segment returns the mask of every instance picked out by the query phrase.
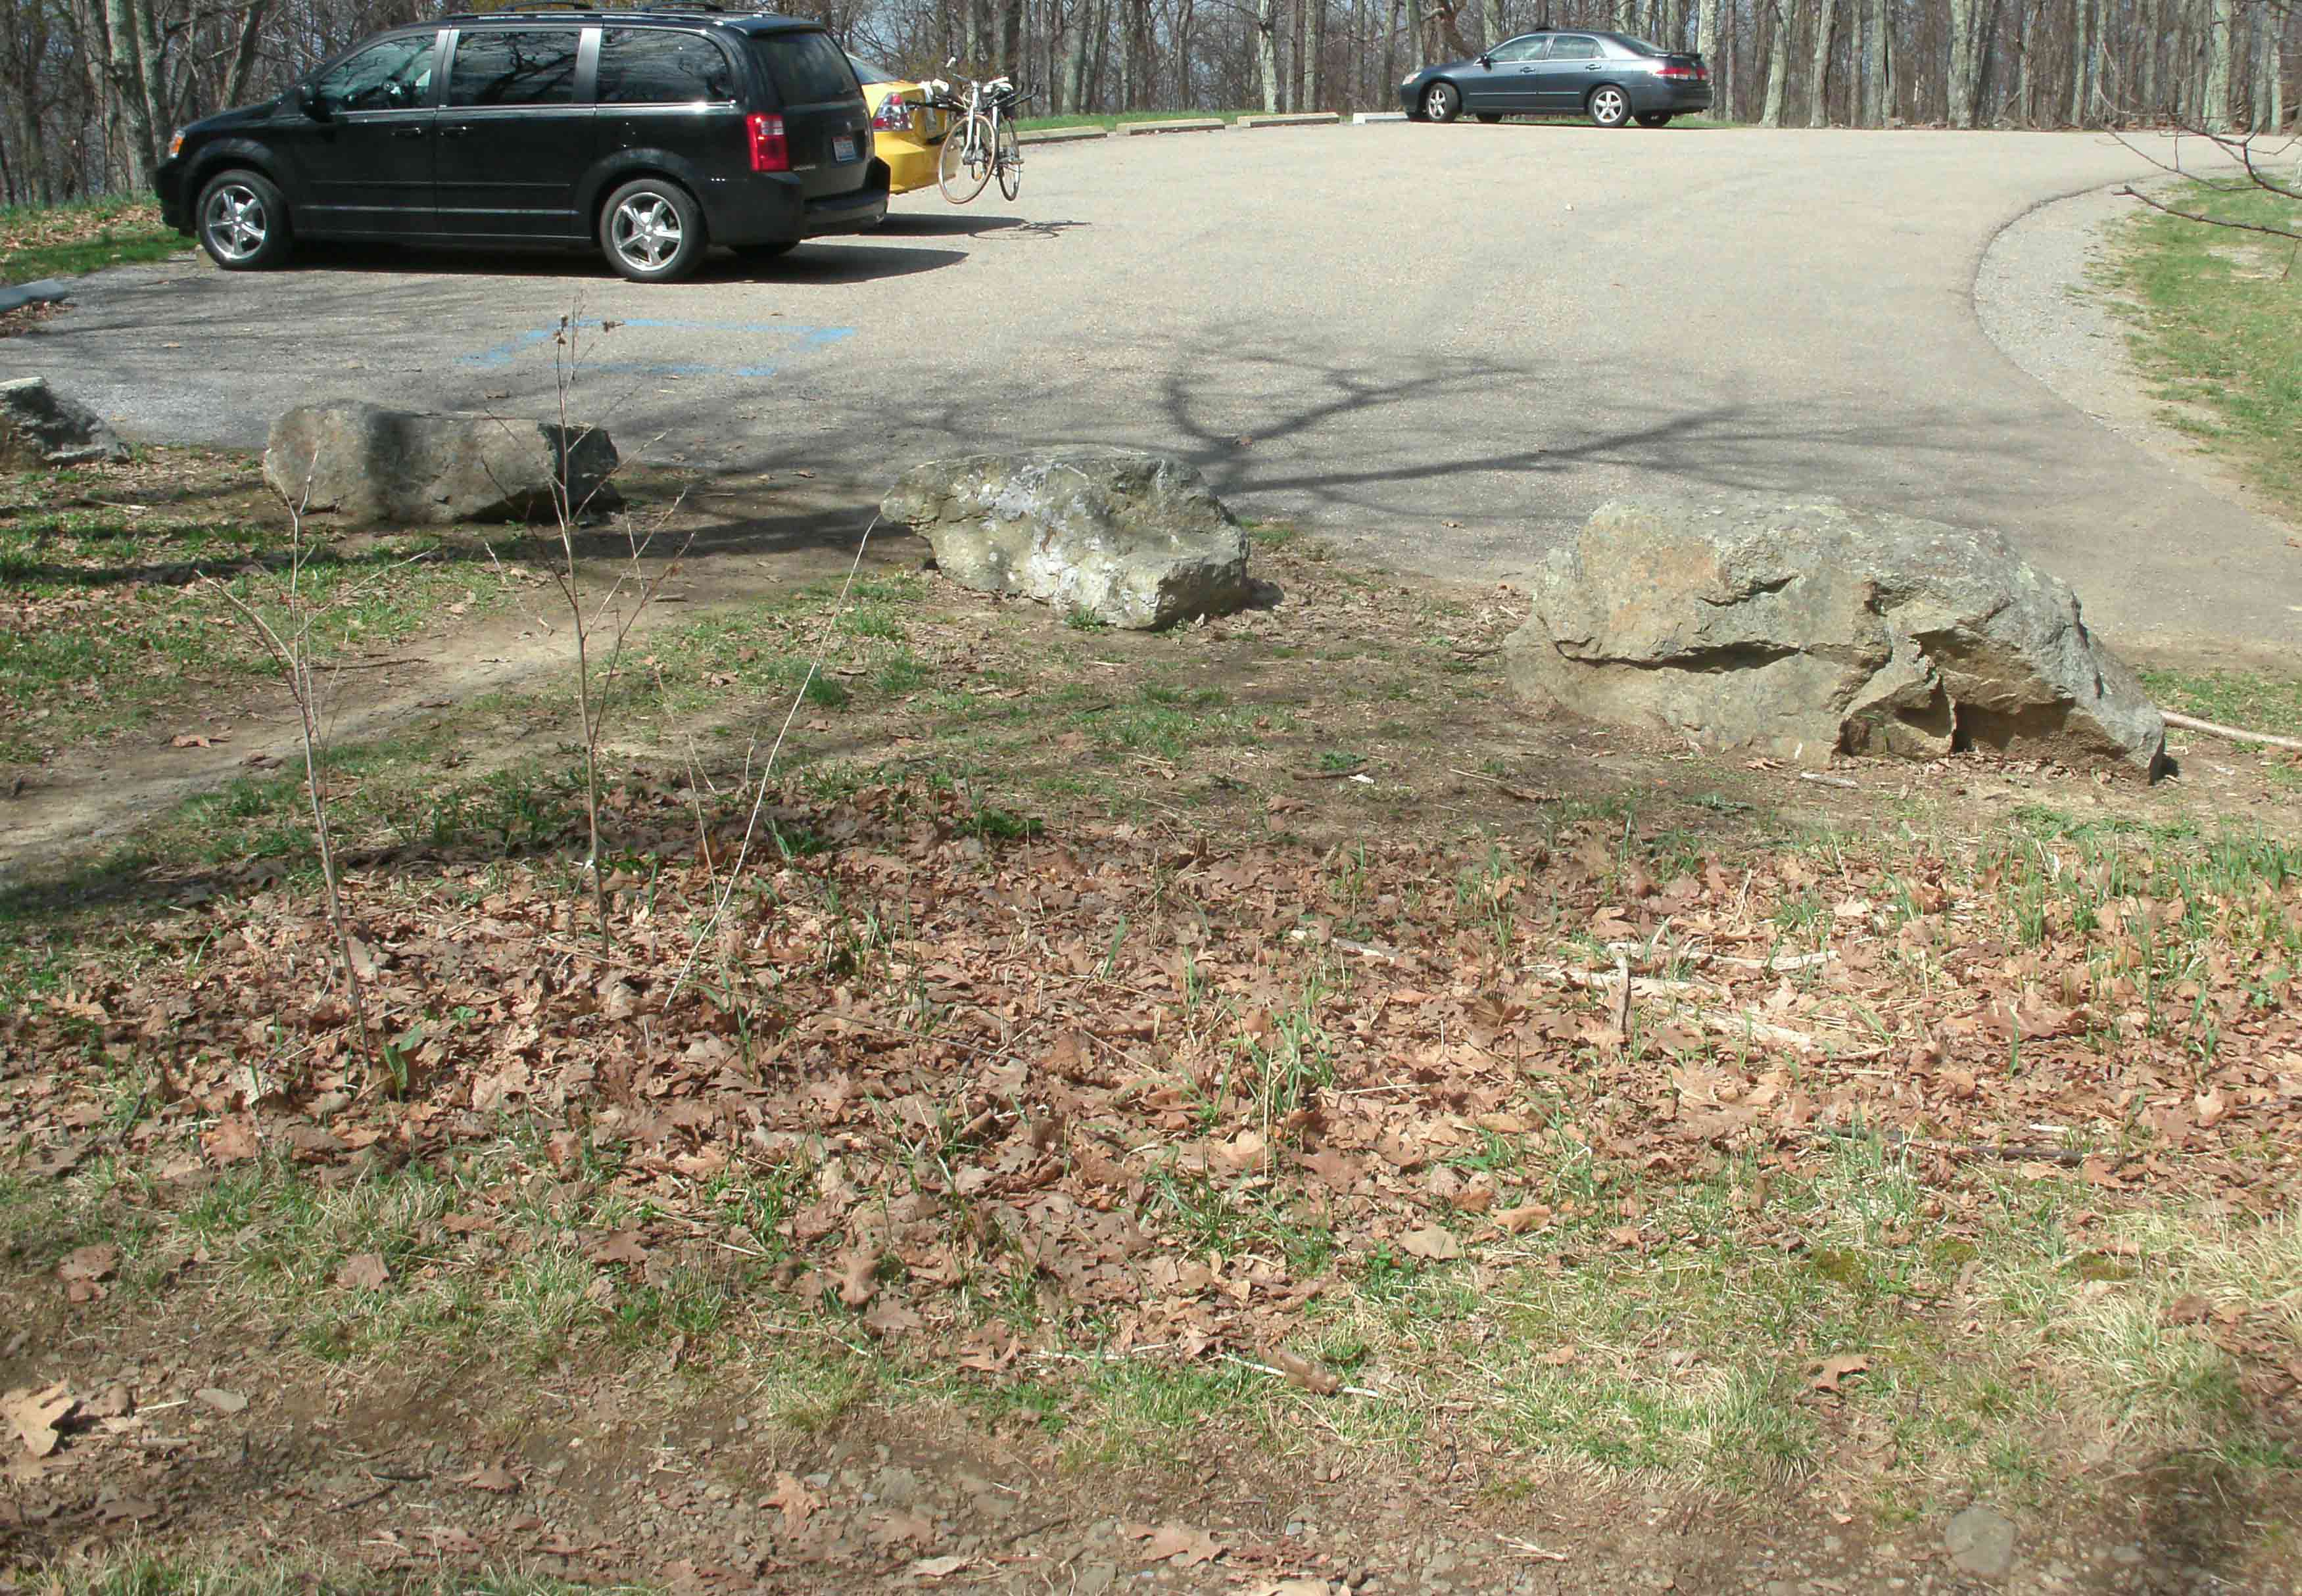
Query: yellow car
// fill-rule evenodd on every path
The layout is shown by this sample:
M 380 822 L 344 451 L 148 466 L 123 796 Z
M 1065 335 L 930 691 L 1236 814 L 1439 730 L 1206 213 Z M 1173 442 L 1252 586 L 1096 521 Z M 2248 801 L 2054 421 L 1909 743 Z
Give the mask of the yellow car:
M 882 68 L 852 55 L 848 58 L 861 85 L 872 115 L 875 155 L 890 168 L 890 194 L 899 194 L 935 185 L 940 143 L 950 128 L 950 113 L 921 105 L 922 89 L 919 83 L 899 79 Z

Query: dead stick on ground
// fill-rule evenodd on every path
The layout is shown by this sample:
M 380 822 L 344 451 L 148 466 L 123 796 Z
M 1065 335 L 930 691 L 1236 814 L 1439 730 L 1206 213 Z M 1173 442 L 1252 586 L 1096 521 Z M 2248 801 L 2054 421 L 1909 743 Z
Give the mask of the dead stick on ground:
M 2162 718 L 2167 726 L 2197 732 L 2229 740 L 2258 743 L 2287 751 L 2302 752 L 2302 739 L 2256 732 L 2228 726 L 2171 711 L 2162 711 Z
M 1229 1353 L 1223 1353 L 1224 1360 L 1246 1368 L 1274 1377 L 1306 1390 L 1299 1377 L 1290 1374 L 1285 1370 L 1249 1360 Z M 1367 1398 L 1380 1398 L 1381 1393 L 1372 1389 L 1340 1383 L 1332 1389 L 1338 1394 L 1346 1394 Z

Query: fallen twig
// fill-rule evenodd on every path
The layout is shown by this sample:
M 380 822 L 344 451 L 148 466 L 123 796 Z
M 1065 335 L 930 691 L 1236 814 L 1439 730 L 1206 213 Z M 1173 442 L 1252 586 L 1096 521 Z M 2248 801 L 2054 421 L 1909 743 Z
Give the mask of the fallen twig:
M 2294 752 L 2302 752 L 2302 739 L 2247 730 L 2172 711 L 2162 710 L 2162 718 L 2167 726 L 2197 732 L 2233 741 L 2248 742 Z
M 1849 790 L 1860 790 L 1860 785 L 1852 779 L 1819 771 L 1805 771 L 1799 774 L 1799 780 Z
M 1539 1559 L 1562 1563 L 1568 1560 L 1567 1553 L 1544 1549 L 1529 1541 L 1511 1536 L 1498 1536 L 1501 1543 L 1526 1556 Z
M 2100 1156 L 2115 1164 L 2123 1161 L 2123 1155 L 2114 1153 L 2092 1153 L 2079 1149 L 2039 1147 L 2029 1144 L 2004 1144 L 1918 1138 L 1893 1130 L 1875 1132 L 1831 1127 L 1814 1127 L 1809 1134 L 1834 1140 L 1863 1140 L 1874 1134 L 1889 1148 L 1932 1153 L 1955 1157 L 1982 1157 L 2011 1162 L 2044 1162 L 2069 1167 L 2081 1167 L 2088 1159 Z
M 1281 1368 L 1251 1361 L 1227 1352 L 1221 1355 L 1225 1361 L 1282 1380 L 1301 1389 L 1308 1389 L 1300 1377 Z M 1338 1384 L 1333 1389 L 1334 1394 L 1345 1394 L 1366 1398 L 1380 1398 L 1381 1393 L 1371 1389 L 1346 1384 Z

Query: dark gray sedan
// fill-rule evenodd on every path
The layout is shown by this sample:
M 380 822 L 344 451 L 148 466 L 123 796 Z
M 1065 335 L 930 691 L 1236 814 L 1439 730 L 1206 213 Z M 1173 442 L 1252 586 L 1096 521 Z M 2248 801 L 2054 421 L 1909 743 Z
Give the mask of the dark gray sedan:
M 1712 86 L 1705 60 L 1699 54 L 1671 52 L 1640 38 L 1619 33 L 1542 29 L 1507 40 L 1476 58 L 1430 65 L 1406 78 L 1398 88 L 1401 103 L 1410 116 L 1436 122 L 1449 122 L 1466 113 L 1490 123 L 1511 113 L 1586 114 L 1600 127 L 1664 126 L 1675 116 L 1706 110 L 1712 105 Z

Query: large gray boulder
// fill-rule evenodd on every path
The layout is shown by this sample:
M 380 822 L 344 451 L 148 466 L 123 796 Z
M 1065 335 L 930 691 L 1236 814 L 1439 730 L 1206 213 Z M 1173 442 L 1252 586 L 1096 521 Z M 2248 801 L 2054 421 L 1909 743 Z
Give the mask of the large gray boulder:
M 1021 594 L 1129 629 L 1155 629 L 1199 616 L 1226 614 L 1244 607 L 1249 596 L 1246 533 L 1193 466 L 1172 457 L 1118 448 L 1080 447 L 1030 453 L 984 454 L 927 463 L 909 472 L 883 501 L 882 513 L 928 538 L 941 570 L 963 585 L 985 592 Z
M 555 517 L 555 485 L 563 485 L 571 512 L 611 508 L 618 501 L 608 482 L 619 462 L 615 445 L 601 429 L 466 413 L 406 413 L 346 399 L 292 409 L 273 424 L 265 457 L 265 481 L 289 502 L 315 512 L 332 512 L 348 526 L 550 519 Z
M 16 470 L 125 461 L 130 456 L 127 446 L 104 420 L 84 406 L 50 388 L 44 377 L 0 382 L 0 469 Z
M 2163 723 L 2130 669 L 2091 638 L 2070 586 L 2027 564 L 1995 533 L 1851 508 L 1827 499 L 1786 504 L 1741 499 L 1701 503 L 1612 501 L 1594 513 L 1575 543 L 1551 552 L 1533 584 L 1533 616 L 1506 642 L 1508 674 L 1522 697 L 1595 719 L 1659 732 L 1711 752 L 1752 752 L 1816 764 L 1839 751 L 1930 757 L 1971 747 L 2153 777 L 2163 767 Z

